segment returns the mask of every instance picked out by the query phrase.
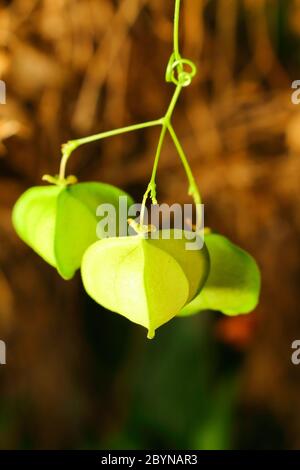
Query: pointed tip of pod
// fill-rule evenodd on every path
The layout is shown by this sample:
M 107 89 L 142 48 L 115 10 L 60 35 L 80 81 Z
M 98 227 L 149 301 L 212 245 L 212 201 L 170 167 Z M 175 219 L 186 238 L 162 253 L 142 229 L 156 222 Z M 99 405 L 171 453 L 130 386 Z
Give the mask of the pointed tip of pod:
M 149 329 L 148 332 L 147 337 L 149 340 L 154 339 L 155 335 L 155 330 L 153 329 Z
M 58 264 L 57 263 L 56 269 L 59 275 L 66 281 L 72 280 L 75 275 L 76 271 L 75 269 L 66 271 L 66 270 L 62 269 L 64 268 Z

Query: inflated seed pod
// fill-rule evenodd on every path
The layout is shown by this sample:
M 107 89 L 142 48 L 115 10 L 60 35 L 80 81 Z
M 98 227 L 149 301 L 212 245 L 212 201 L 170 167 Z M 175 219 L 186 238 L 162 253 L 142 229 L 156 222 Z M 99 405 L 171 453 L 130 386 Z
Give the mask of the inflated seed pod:
M 205 245 L 200 249 L 191 251 L 186 249 L 187 240 L 182 235 L 180 240 L 174 237 L 176 231 L 172 230 L 169 239 L 162 239 L 163 232 L 159 232 L 159 239 L 146 238 L 142 235 L 119 238 L 113 238 L 101 240 L 90 246 L 83 258 L 81 271 L 84 286 L 88 294 L 98 303 L 110 310 L 119 313 L 133 322 L 141 325 L 148 329 L 148 337 L 153 339 L 156 329 L 178 314 L 185 304 L 191 300 L 201 289 L 207 278 L 209 270 L 209 256 Z
M 118 210 L 119 196 L 126 196 L 129 205 L 133 203 L 130 197 L 118 188 L 103 183 L 90 182 L 66 185 L 54 185 L 34 187 L 28 190 L 19 198 L 14 207 L 12 219 L 16 231 L 20 238 L 26 243 L 47 262 L 58 270 L 61 276 L 66 279 L 72 278 L 81 264 L 82 257 L 86 249 L 98 239 L 96 232 L 97 225 L 96 208 L 103 203 L 111 203 Z
M 221 235 L 211 233 L 205 236 L 205 242 L 208 249 L 211 263 L 210 272 L 206 283 L 201 292 L 195 297 L 193 301 L 186 305 L 180 313 L 180 315 L 185 316 L 192 315 L 204 310 L 215 310 L 231 316 L 250 313 L 256 307 L 258 303 L 260 291 L 260 271 L 253 257 Z

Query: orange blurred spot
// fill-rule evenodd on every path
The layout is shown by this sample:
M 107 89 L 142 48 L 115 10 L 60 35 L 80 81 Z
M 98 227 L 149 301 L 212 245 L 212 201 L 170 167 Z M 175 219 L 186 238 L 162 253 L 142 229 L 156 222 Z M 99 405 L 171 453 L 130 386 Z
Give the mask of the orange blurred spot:
M 225 317 L 220 320 L 217 324 L 216 329 L 216 335 L 221 341 L 230 345 L 238 349 L 246 349 L 250 344 L 255 334 L 258 322 L 257 315 L 254 313 L 246 316 L 230 317 Z

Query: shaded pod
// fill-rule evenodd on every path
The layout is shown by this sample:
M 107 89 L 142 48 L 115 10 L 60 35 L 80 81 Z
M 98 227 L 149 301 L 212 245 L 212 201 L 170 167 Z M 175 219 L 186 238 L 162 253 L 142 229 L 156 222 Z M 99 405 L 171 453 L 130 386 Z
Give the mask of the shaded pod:
M 211 233 L 205 236 L 205 242 L 209 253 L 211 265 L 208 278 L 202 290 L 193 300 L 183 308 L 180 315 L 185 316 L 192 315 L 204 310 L 210 310 L 219 311 L 227 315 L 232 316 L 249 313 L 254 310 L 257 305 L 259 300 L 261 280 L 260 279 L 260 272 L 256 262 L 253 257 L 244 250 L 232 243 L 225 237 L 215 233 Z

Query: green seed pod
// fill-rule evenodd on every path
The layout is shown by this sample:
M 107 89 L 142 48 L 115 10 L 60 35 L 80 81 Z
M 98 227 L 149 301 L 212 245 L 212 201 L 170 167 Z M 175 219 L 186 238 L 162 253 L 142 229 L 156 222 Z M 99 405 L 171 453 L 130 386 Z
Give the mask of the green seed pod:
M 186 305 L 180 313 L 180 315 L 185 316 L 192 315 L 204 310 L 210 310 L 219 311 L 230 316 L 249 313 L 256 307 L 259 299 L 260 289 L 260 274 L 259 269 L 253 257 L 221 235 L 212 233 L 205 236 L 205 242 L 208 249 L 211 263 L 210 272 L 206 284 L 200 293 L 195 297 L 193 301 Z
M 100 204 L 109 203 L 115 206 L 117 211 L 120 196 L 126 196 L 129 204 L 133 204 L 131 200 L 123 191 L 110 185 L 91 182 L 67 185 L 57 185 L 33 187 L 25 192 L 16 203 L 12 213 L 13 224 L 18 235 L 26 243 L 48 263 L 57 269 L 61 276 L 65 279 L 71 279 L 80 267 L 83 254 L 88 247 L 98 239 L 96 232 L 97 224 L 96 209 Z
M 88 249 L 83 258 L 81 271 L 84 286 L 88 294 L 98 303 L 110 310 L 119 313 L 133 322 L 141 325 L 148 329 L 148 338 L 153 338 L 156 329 L 178 314 L 184 305 L 192 299 L 202 287 L 206 281 L 209 269 L 209 257 L 206 247 L 193 251 L 186 250 L 186 239 L 181 235 L 181 239 L 176 239 L 175 234 L 180 235 L 177 230 L 170 230 L 171 239 L 162 239 L 164 231 L 158 233 L 159 239 L 146 238 L 141 234 L 129 237 L 104 239 L 97 242 Z

